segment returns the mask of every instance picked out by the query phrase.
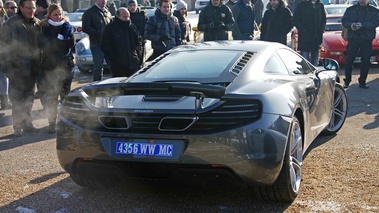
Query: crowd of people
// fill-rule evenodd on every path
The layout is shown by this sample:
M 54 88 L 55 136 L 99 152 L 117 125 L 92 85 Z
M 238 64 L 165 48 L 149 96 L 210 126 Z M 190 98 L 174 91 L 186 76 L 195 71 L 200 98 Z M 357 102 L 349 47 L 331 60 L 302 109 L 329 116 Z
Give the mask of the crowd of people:
M 41 103 L 48 115 L 48 133 L 55 134 L 57 118 L 57 106 L 70 91 L 74 72 L 73 51 L 74 43 L 71 25 L 64 15 L 61 5 L 42 0 L 19 0 L 19 2 L 8 0 L 5 4 L 0 0 L 0 39 L 2 50 L 0 54 L 2 61 L 0 65 L 0 93 L 1 109 L 12 109 L 14 136 L 21 136 L 25 133 L 36 133 L 40 130 L 33 126 L 31 112 L 37 87 Z M 129 77 L 144 65 L 145 61 L 157 58 L 173 47 L 189 42 L 187 20 L 187 3 L 181 0 L 174 6 L 170 0 L 159 0 L 155 14 L 148 18 L 144 11 L 139 8 L 137 0 L 122 1 L 119 8 L 115 8 L 115 3 L 107 7 L 107 0 L 95 0 L 95 4 L 84 12 L 82 22 L 83 32 L 89 35 L 91 52 L 93 56 L 93 81 L 103 80 L 103 63 L 105 59 L 110 66 L 112 77 Z M 208 5 L 200 13 L 197 28 L 204 33 L 204 41 L 231 40 L 254 40 L 254 29 L 259 25 L 261 29 L 260 40 L 281 43 L 286 45 L 287 35 L 295 25 L 298 31 L 298 49 L 303 57 L 307 59 L 314 65 L 318 64 L 320 47 L 326 22 L 324 4 L 318 0 L 303 0 L 289 7 L 285 0 L 269 0 L 264 13 L 262 0 L 230 0 L 225 4 L 220 0 L 210 0 Z M 360 50 L 362 57 L 361 75 L 359 79 L 359 87 L 368 89 L 367 80 L 371 51 L 371 43 L 375 36 L 375 29 L 379 24 L 379 14 L 378 9 L 369 5 L 367 0 L 358 0 L 359 3 L 347 9 L 342 19 L 342 25 L 348 29 L 347 63 L 345 67 L 345 89 L 349 86 L 351 79 L 351 71 L 356 55 Z M 146 39 L 151 41 L 153 53 L 149 59 L 146 58 Z

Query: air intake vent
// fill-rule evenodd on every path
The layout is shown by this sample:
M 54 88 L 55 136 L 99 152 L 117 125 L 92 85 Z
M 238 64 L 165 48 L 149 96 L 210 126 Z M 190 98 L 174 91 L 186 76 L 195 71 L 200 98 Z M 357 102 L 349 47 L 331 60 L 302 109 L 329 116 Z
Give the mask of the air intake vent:
M 252 58 L 253 54 L 254 53 L 248 52 L 246 52 L 240 59 L 232 69 L 231 72 L 237 75 L 238 75 L 250 60 Z

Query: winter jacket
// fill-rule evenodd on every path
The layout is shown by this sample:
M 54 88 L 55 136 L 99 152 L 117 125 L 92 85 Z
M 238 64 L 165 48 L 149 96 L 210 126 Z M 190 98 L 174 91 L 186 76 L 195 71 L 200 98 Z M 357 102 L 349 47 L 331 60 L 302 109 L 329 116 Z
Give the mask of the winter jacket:
M 42 24 L 42 32 L 44 36 L 44 40 L 42 46 L 43 51 L 42 64 L 42 72 L 48 72 L 54 70 L 55 67 L 62 66 L 68 70 L 72 67 L 66 66 L 74 62 L 72 61 L 68 61 L 72 59 L 72 49 L 74 45 L 74 41 L 72 31 L 72 27 L 69 22 L 65 22 L 59 26 L 54 26 L 50 24 L 47 21 Z M 58 39 L 58 35 L 62 35 L 62 39 Z
M 183 15 L 179 12 L 181 11 L 175 10 L 173 14 L 178 19 L 179 25 L 181 32 L 181 39 L 182 41 L 186 40 L 187 29 L 185 17 L 184 19 Z
M 155 15 L 149 18 L 146 24 L 145 31 L 145 38 L 151 41 L 152 49 L 163 52 L 181 44 L 181 38 L 180 40 L 181 32 L 179 26 L 178 19 L 170 13 L 167 15 L 163 14 L 159 8 L 155 10 Z M 161 42 L 160 37 L 165 35 L 169 37 L 168 41 Z
M 140 35 L 144 38 L 145 30 L 145 28 L 148 18 L 144 11 L 139 8 L 137 8 L 136 12 L 132 13 L 131 11 L 130 14 L 130 18 L 132 23 L 136 26 L 138 30 Z
M 95 45 L 93 44 L 99 45 L 101 40 L 101 36 L 104 29 L 106 25 L 110 23 L 112 21 L 112 17 L 110 12 L 105 8 L 104 7 L 104 12 L 100 10 L 100 8 L 96 5 L 94 5 L 88 9 L 83 13 L 82 22 L 82 26 L 83 32 L 87 33 L 89 36 L 91 45 Z
M 298 31 L 298 50 L 303 51 L 318 51 L 321 44 L 323 40 L 323 34 L 326 23 L 326 16 L 324 6 L 319 0 L 317 0 L 314 6 L 311 1 L 303 1 L 298 4 L 294 12 L 293 19 L 294 24 Z
M 245 3 L 245 0 L 239 0 L 232 8 L 233 16 L 236 22 L 234 26 L 233 35 L 234 38 L 242 36 L 248 36 L 253 35 L 254 29 L 255 16 L 253 6 L 250 2 L 249 4 Z
M 262 20 L 261 31 L 261 40 L 266 41 L 277 42 L 281 43 L 285 45 L 287 44 L 287 35 L 291 30 L 293 28 L 292 15 L 291 11 L 285 6 L 283 1 L 280 1 L 279 6 L 274 10 L 268 3 L 268 8 L 265 13 Z
M 346 9 L 342 19 L 342 24 L 348 31 L 348 42 L 353 40 L 360 41 L 364 40 L 367 41 L 372 41 L 375 37 L 376 33 L 376 29 L 379 25 L 379 14 L 378 9 L 370 5 L 364 6 L 360 6 L 358 3 Z M 354 31 L 351 29 L 351 25 L 357 22 L 361 22 L 362 26 L 359 30 Z
M 102 36 L 101 44 L 101 48 L 107 58 L 110 60 L 111 68 L 124 68 L 127 70 L 134 70 L 140 68 L 141 55 L 141 51 L 143 43 L 143 39 L 140 35 L 136 26 L 130 22 L 123 21 L 116 16 L 113 22 L 106 26 Z
M 231 31 L 235 22 L 233 15 L 229 7 L 221 3 L 217 6 L 213 6 L 211 0 L 206 7 L 204 7 L 199 15 L 199 19 L 197 27 L 199 31 L 203 31 L 204 35 L 204 41 L 224 40 L 228 40 L 228 32 L 226 31 Z M 219 22 L 221 22 L 226 26 L 221 28 L 217 26 Z
M 1 30 L 1 48 L 6 51 L 1 52 L 0 58 L 2 58 L 2 71 L 6 73 L 8 78 L 26 78 L 38 75 L 40 71 L 41 55 L 42 51 L 41 50 L 41 27 L 37 18 L 34 18 L 30 20 L 26 20 L 21 14 L 17 14 L 6 21 Z

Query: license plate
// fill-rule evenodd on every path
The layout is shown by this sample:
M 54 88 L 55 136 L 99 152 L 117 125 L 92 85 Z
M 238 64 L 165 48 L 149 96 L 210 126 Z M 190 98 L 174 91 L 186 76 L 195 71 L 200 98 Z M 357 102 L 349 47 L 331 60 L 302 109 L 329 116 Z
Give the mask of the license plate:
M 109 155 L 116 158 L 129 159 L 141 159 L 139 160 L 147 159 L 157 159 L 174 160 L 179 159 L 183 152 L 185 145 L 184 140 L 160 139 L 144 139 L 122 138 L 102 138 L 101 141 L 103 147 Z
M 116 154 L 136 155 L 149 156 L 159 156 L 172 157 L 174 149 L 173 144 L 160 144 L 140 143 L 121 142 L 117 142 L 116 145 Z
M 353 62 L 356 63 L 361 63 L 361 57 L 356 57 L 355 61 Z M 375 56 L 371 56 L 373 57 L 370 57 L 370 62 L 375 62 L 376 61 L 376 57 Z

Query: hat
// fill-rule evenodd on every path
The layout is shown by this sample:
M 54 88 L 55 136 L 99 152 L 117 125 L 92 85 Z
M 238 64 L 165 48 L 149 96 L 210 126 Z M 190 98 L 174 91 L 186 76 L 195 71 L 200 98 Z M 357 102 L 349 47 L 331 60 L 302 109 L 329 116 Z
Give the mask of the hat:
M 187 10 L 187 3 L 181 0 L 179 0 L 176 5 L 176 10 L 178 11 L 183 8 L 186 8 Z
M 43 9 L 47 9 L 49 5 L 50 4 L 46 1 L 48 0 L 37 0 L 36 3 L 36 5 L 45 8 Z
M 129 5 L 133 3 L 136 3 L 134 4 L 138 5 L 137 0 L 128 0 L 127 3 L 127 5 Z

